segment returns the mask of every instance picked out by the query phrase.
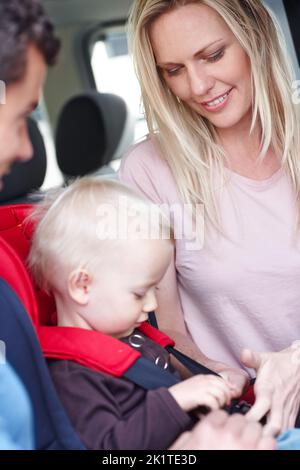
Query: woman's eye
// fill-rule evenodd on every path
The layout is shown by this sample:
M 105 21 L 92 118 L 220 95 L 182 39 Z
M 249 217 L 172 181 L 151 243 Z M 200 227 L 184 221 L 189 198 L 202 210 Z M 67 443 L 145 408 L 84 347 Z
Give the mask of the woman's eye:
M 225 50 L 223 47 L 222 49 L 221 49 L 215 53 L 207 57 L 206 61 L 209 62 L 216 62 L 222 58 L 224 56 Z
M 174 76 L 178 75 L 181 69 L 181 67 L 175 67 L 177 68 L 167 69 L 165 71 L 168 76 Z

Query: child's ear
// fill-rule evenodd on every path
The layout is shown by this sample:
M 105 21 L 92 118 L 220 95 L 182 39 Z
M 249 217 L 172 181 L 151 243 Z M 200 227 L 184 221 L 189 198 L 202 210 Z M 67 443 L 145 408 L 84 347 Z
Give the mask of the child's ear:
M 73 300 L 81 305 L 86 305 L 89 300 L 89 295 L 92 282 L 92 276 L 86 271 L 82 269 L 77 269 L 72 271 L 68 279 L 68 288 L 69 294 Z

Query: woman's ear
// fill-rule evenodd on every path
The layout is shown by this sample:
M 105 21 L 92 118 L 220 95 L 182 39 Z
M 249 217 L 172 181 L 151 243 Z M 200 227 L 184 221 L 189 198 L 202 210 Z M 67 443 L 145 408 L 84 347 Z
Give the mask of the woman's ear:
M 91 285 L 92 283 L 92 276 L 86 271 L 82 269 L 77 269 L 72 271 L 68 279 L 68 291 L 71 298 L 76 302 L 81 305 L 85 305 L 89 302 Z

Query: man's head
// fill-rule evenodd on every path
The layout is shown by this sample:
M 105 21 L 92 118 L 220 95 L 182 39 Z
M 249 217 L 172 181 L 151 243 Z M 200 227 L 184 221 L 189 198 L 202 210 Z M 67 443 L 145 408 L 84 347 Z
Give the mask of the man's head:
M 5 94 L 0 101 L 0 190 L 1 188 L 1 176 L 9 171 L 10 166 L 14 160 L 28 160 L 32 154 L 32 148 L 28 136 L 26 118 L 37 105 L 39 100 L 45 78 L 47 65 L 54 64 L 61 44 L 54 34 L 53 27 L 43 8 L 38 0 L 0 0 L 0 81 L 5 85 L 0 88 Z

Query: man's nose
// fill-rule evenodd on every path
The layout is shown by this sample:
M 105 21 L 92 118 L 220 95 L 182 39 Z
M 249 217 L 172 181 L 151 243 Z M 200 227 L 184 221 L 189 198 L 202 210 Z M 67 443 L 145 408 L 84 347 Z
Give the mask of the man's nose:
M 25 125 L 23 130 L 18 151 L 18 155 L 17 160 L 20 161 L 27 161 L 31 159 L 33 155 L 33 148 L 28 132 L 27 125 Z

